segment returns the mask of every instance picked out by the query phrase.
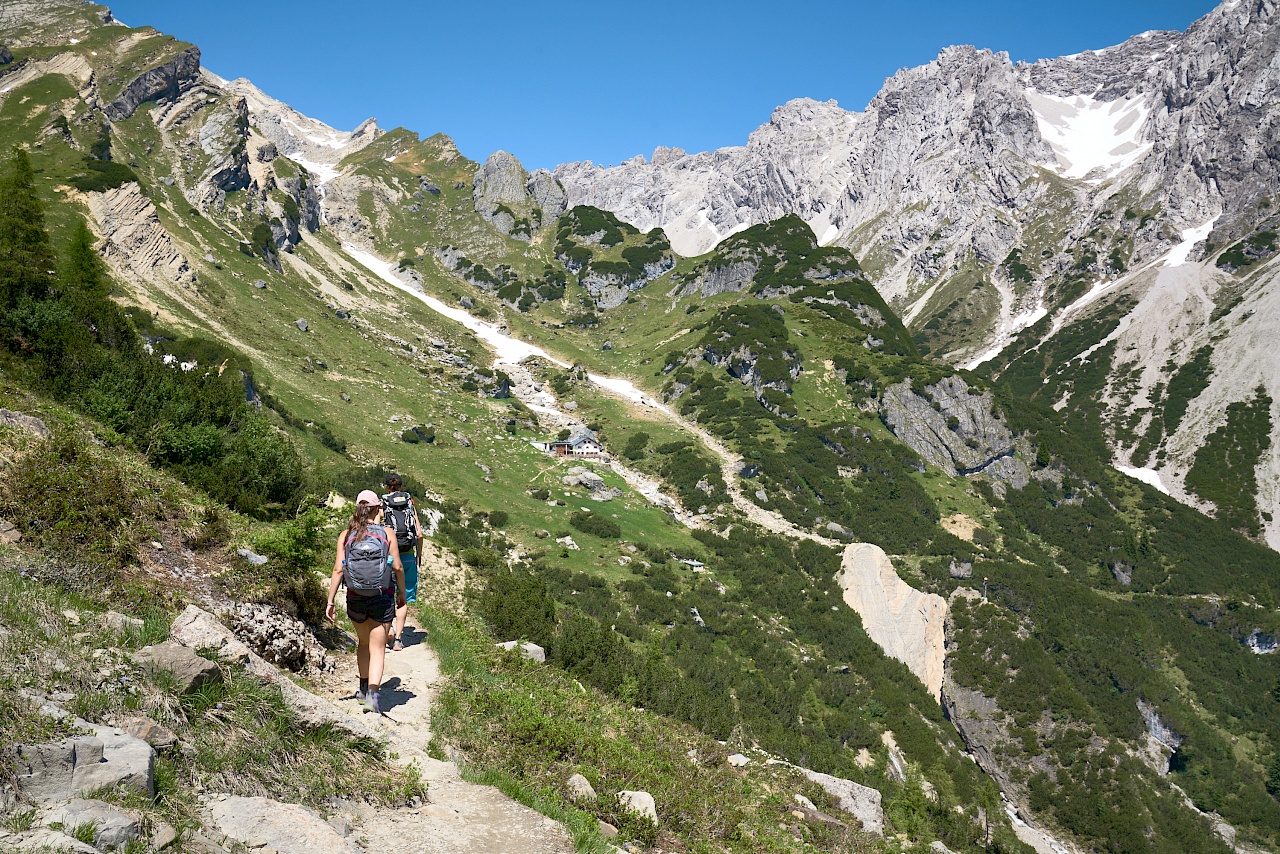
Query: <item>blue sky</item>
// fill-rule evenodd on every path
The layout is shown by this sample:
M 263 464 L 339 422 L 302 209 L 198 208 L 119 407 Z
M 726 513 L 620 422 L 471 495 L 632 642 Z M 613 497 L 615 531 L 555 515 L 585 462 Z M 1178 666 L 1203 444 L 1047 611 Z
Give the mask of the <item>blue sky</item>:
M 513 153 L 530 169 L 575 160 L 615 163 L 663 144 L 695 151 L 740 144 L 779 104 L 796 97 L 835 99 L 846 109 L 862 110 L 895 70 L 927 63 L 945 46 L 962 43 L 1009 53 L 1014 60 L 1032 60 L 1106 47 L 1147 29 L 1183 29 L 1217 5 L 1211 0 L 1008 0 L 869 2 L 862 0 L 736 0 L 651 0 L 647 2 L 419 2 L 388 0 L 376 3 L 279 0 L 221 0 L 215 3 L 166 0 L 117 0 L 110 7 L 129 26 L 149 25 L 201 46 L 205 66 L 224 77 L 248 77 L 270 95 L 346 131 L 371 115 L 387 130 L 400 124 L 424 135 L 447 132 L 467 156 L 480 160 L 499 147 Z

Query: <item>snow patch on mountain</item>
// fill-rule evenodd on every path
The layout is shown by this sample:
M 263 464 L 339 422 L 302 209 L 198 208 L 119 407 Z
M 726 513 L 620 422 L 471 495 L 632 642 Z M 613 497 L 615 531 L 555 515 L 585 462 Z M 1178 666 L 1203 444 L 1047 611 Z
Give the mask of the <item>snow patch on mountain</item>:
M 1122 473 L 1149 485 L 1166 495 L 1171 495 L 1169 489 L 1165 486 L 1159 473 L 1155 469 L 1125 466 L 1116 464 L 1115 468 Z
M 1142 159 L 1152 149 L 1152 143 L 1143 139 L 1143 129 L 1150 115 L 1150 108 L 1142 97 L 1125 98 L 1107 102 L 1097 101 L 1088 96 L 1059 97 L 1028 89 L 1026 96 L 1032 107 L 1043 139 L 1050 145 L 1056 156 L 1055 171 L 1067 178 L 1082 179 L 1095 184 L 1112 177 Z
M 1003 321 L 1003 326 L 997 336 L 994 344 L 963 366 L 967 370 L 973 370 L 982 364 L 996 357 L 1025 329 L 1033 325 L 1045 317 L 1048 313 L 1048 309 L 1043 304 L 1039 304 Z
M 1185 229 L 1181 233 L 1182 241 L 1169 252 L 1165 259 L 1164 266 L 1169 267 L 1177 267 L 1186 264 L 1195 245 L 1207 239 L 1219 217 L 1215 216 L 1207 222 L 1197 227 Z

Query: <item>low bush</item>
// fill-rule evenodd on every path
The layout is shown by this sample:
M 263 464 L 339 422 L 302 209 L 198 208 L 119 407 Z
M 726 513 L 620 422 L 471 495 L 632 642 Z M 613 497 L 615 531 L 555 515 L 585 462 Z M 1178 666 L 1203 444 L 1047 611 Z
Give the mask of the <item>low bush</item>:
M 119 187 L 126 183 L 138 180 L 136 174 L 126 165 L 106 160 L 96 160 L 86 159 L 83 165 L 85 171 L 69 179 L 69 183 L 81 192 L 102 192 Z
M 588 511 L 576 511 L 570 515 L 569 524 L 579 531 L 598 537 L 606 539 L 618 539 L 621 535 L 621 528 L 616 522 Z

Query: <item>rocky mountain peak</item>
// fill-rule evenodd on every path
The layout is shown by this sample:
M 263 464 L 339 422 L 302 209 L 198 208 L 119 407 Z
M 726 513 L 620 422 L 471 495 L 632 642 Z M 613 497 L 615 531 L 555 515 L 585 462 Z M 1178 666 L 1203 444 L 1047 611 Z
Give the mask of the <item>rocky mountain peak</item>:
M 549 171 L 540 169 L 530 175 L 515 156 L 507 152 L 499 150 L 490 155 L 477 170 L 474 178 L 473 203 L 476 211 L 503 233 L 524 240 L 530 240 L 534 231 L 566 210 L 566 194 L 563 187 Z
M 367 119 L 351 132 L 339 131 L 320 121 L 304 115 L 288 105 L 266 94 L 245 77 L 227 81 L 206 72 L 207 77 L 225 91 L 244 98 L 253 124 L 260 133 L 276 145 L 279 152 L 324 177 L 334 172 L 333 167 L 348 155 L 364 148 L 383 134 L 374 118 Z

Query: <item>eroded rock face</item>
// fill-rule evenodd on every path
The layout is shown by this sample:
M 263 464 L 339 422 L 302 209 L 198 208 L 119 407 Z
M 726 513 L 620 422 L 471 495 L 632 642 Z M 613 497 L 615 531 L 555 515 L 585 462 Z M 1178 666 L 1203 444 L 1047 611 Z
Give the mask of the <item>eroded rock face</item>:
M 877 835 L 884 835 L 884 817 L 881 791 L 847 780 L 805 768 L 796 768 L 806 777 L 820 786 L 829 794 L 836 799 L 839 807 L 859 820 L 865 832 Z
M 567 208 L 567 194 L 563 186 L 548 170 L 539 169 L 532 172 L 526 186 L 527 191 L 533 202 L 542 212 L 542 222 L 549 222 L 560 216 Z
M 844 592 L 844 601 L 860 615 L 866 633 L 891 657 L 904 663 L 934 697 L 940 696 L 944 671 L 945 653 L 944 625 L 948 609 L 946 599 L 914 589 L 898 576 L 889 558 L 879 546 L 856 542 L 845 549 L 841 571 L 836 580 Z
M 154 751 L 149 744 L 113 727 L 98 725 L 75 719 L 75 728 L 92 734 L 76 736 L 57 742 L 38 745 L 21 745 L 16 748 L 17 759 L 15 767 L 17 784 L 24 797 L 38 804 L 57 803 L 100 788 L 116 786 L 148 796 L 154 795 Z M 64 715 L 62 710 L 50 707 L 52 714 Z
M 474 181 L 473 202 L 475 210 L 504 234 L 511 234 L 516 222 L 516 215 L 523 213 L 528 203 L 526 187 L 530 177 L 516 157 L 504 151 L 497 151 L 490 155 L 477 171 Z
M 188 285 L 196 281 L 190 265 L 161 224 L 154 204 L 144 195 L 136 182 L 130 182 L 105 192 L 88 194 L 88 206 L 105 240 L 98 251 L 114 273 L 127 280 L 141 281 L 166 287 L 174 283 Z
M 142 103 L 166 97 L 173 98 L 198 81 L 200 73 L 200 50 L 193 46 L 183 51 L 167 63 L 144 72 L 129 83 L 118 97 L 104 107 L 104 112 L 113 121 L 121 121 L 130 117 Z
M 236 635 L 267 662 L 294 672 L 314 673 L 333 671 L 334 664 L 321 644 L 320 645 L 304 623 L 267 605 L 246 603 L 239 603 L 230 611 L 229 620 Z
M 923 395 L 913 390 L 910 380 L 886 388 L 881 401 L 881 417 L 898 438 L 914 450 L 930 464 L 937 466 L 952 476 L 982 474 L 1019 490 L 1029 482 L 1030 470 L 1024 458 L 1025 453 L 1000 415 L 993 413 L 993 399 L 990 391 L 975 393 L 961 377 L 952 376 L 924 389 Z

